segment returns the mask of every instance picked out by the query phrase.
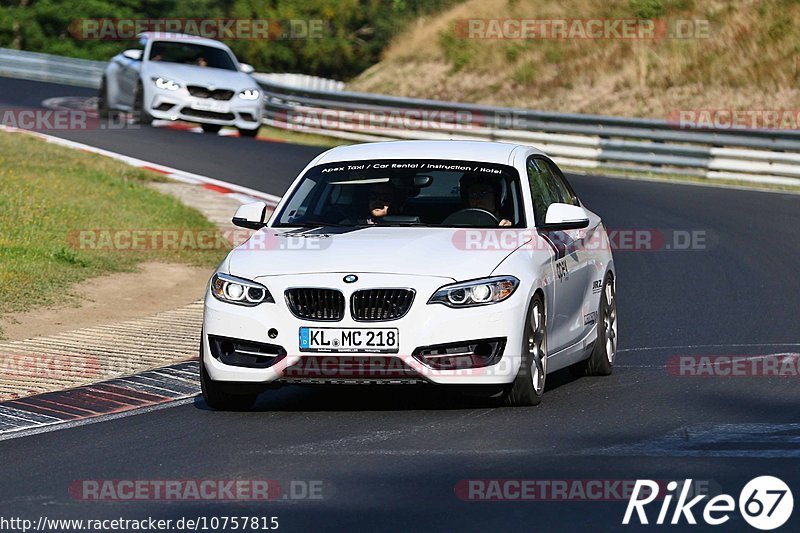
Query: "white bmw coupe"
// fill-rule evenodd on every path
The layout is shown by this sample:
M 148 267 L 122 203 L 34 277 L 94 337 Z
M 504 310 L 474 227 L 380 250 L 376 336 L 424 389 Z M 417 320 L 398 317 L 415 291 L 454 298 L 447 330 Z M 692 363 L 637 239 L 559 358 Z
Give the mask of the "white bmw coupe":
M 215 40 L 180 34 L 146 32 L 139 35 L 140 48 L 127 50 L 112 58 L 103 73 L 98 99 L 98 111 L 101 118 L 108 118 L 110 114 L 120 111 L 131 112 L 138 123 L 148 125 L 155 119 L 188 121 L 200 124 L 205 132 L 216 133 L 224 126 L 235 126 L 243 137 L 256 137 L 261 124 L 262 110 L 262 95 L 256 80 L 249 74 L 253 72 L 252 66 L 239 62 L 231 50 L 224 44 Z
M 606 231 L 599 216 L 585 208 L 552 160 L 535 148 L 501 143 L 462 141 L 396 141 L 338 147 L 321 154 L 302 171 L 271 215 L 264 203 L 243 204 L 232 219 L 235 225 L 258 230 L 244 243 L 232 250 L 211 278 L 205 300 L 200 364 L 203 398 L 214 409 L 245 409 L 251 407 L 261 391 L 288 383 L 430 384 L 453 387 L 503 400 L 508 405 L 528 406 L 540 403 L 548 374 L 565 367 L 584 375 L 606 375 L 612 372 L 617 344 L 617 322 L 614 263 Z

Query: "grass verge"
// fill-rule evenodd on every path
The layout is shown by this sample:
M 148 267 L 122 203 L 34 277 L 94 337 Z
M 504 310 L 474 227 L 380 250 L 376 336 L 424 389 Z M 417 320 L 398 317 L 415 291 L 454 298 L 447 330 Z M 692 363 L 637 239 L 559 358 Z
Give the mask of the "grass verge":
M 217 228 L 197 211 L 182 204 L 176 199 L 157 192 L 147 186 L 147 181 L 161 181 L 163 177 L 107 158 L 47 143 L 27 135 L 0 132 L 0 314 L 27 310 L 33 307 L 67 302 L 78 297 L 68 289 L 76 282 L 113 272 L 134 271 L 139 263 L 146 261 L 174 262 L 213 267 L 224 257 L 225 249 L 203 249 L 199 246 L 142 246 L 145 250 L 130 250 L 125 243 L 102 246 L 88 246 L 79 240 L 80 232 L 100 231 L 113 236 L 115 230 L 184 230 L 213 231 Z
M 276 140 L 291 143 L 330 148 L 345 144 L 352 144 L 347 141 L 309 133 L 281 129 L 270 126 L 262 125 L 257 136 L 270 140 Z

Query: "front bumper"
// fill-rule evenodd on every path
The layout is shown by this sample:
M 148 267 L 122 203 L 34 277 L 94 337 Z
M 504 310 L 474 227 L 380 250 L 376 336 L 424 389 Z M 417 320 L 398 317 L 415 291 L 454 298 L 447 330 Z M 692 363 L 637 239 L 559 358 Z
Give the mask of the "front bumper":
M 244 129 L 254 129 L 261 126 L 262 106 L 260 99 L 252 101 L 244 100 L 235 95 L 227 101 L 197 98 L 190 95 L 186 89 L 182 88 L 176 91 L 169 91 L 162 89 L 153 89 L 149 100 L 148 111 L 150 115 L 157 119 L 170 120 L 180 120 L 189 122 L 215 124 L 225 126 L 232 126 Z
M 276 302 L 247 307 L 221 302 L 207 292 L 203 323 L 202 356 L 209 376 L 215 381 L 232 382 L 269 383 L 278 380 L 291 382 L 314 381 L 335 382 L 382 377 L 399 382 L 422 381 L 438 384 L 459 385 L 493 385 L 510 383 L 517 375 L 520 364 L 521 337 L 527 308 L 526 287 L 521 285 L 513 295 L 503 302 L 487 306 L 459 309 L 450 308 L 440 304 L 427 304 L 428 299 L 440 286 L 453 282 L 450 278 L 358 273 L 359 281 L 351 285 L 343 283 L 344 273 L 263 277 L 255 280 L 267 286 Z M 343 352 L 300 352 L 300 327 L 375 328 L 399 328 L 399 349 L 397 353 Z M 355 290 L 379 287 L 414 288 L 417 295 L 407 314 L 397 320 L 374 322 L 354 321 L 349 311 L 350 296 Z M 502 340 L 502 355 L 497 357 L 487 366 L 441 370 L 428 365 L 415 355 L 423 347 L 481 340 Z M 342 291 L 346 302 L 345 317 L 337 322 L 308 321 L 295 317 L 290 311 L 284 297 L 287 287 L 332 287 Z M 275 347 L 266 349 L 276 355 L 268 366 L 252 367 L 223 363 L 216 348 L 216 358 L 212 353 L 210 339 L 226 338 Z M 391 370 L 389 376 L 381 372 L 371 375 L 376 366 L 364 366 L 364 358 L 372 358 L 377 365 Z M 313 369 L 316 373 L 297 373 L 298 367 Z M 359 370 L 367 370 L 367 375 L 359 375 Z

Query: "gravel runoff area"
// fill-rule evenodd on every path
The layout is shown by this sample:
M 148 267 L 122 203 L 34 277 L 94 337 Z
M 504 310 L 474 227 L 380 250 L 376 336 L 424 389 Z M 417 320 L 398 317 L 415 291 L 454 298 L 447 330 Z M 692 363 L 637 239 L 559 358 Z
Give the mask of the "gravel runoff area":
M 202 317 L 202 295 L 198 294 L 199 299 L 191 304 L 142 318 L 113 323 L 105 323 L 90 327 L 27 339 L 0 343 L 0 401 L 79 386 L 130 374 L 165 365 L 197 358 Z M 197 185 L 168 182 L 151 184 L 160 192 L 171 194 L 202 213 L 223 231 L 234 229 L 230 221 L 235 210 L 241 203 L 240 199 Z

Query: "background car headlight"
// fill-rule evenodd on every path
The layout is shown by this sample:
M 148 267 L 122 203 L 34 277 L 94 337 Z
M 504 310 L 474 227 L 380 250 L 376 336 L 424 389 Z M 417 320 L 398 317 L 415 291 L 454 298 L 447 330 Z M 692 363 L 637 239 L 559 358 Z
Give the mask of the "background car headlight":
M 154 77 L 153 80 L 157 88 L 173 91 L 178 90 L 181 86 L 176 82 L 172 80 L 166 78 L 158 77 Z
M 216 273 L 212 276 L 211 283 L 211 292 L 214 297 L 221 301 L 234 304 L 248 306 L 255 306 L 265 302 L 274 303 L 274 299 L 268 289 L 264 286 L 256 282 L 220 273 Z
M 456 308 L 477 306 L 498 303 L 508 298 L 516 289 L 519 284 L 519 280 L 512 276 L 499 276 L 442 286 L 429 300 L 427 304 L 439 303 Z
M 247 89 L 240 92 L 238 96 L 245 100 L 257 100 L 260 96 L 260 91 L 257 89 Z

